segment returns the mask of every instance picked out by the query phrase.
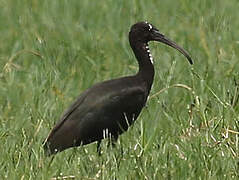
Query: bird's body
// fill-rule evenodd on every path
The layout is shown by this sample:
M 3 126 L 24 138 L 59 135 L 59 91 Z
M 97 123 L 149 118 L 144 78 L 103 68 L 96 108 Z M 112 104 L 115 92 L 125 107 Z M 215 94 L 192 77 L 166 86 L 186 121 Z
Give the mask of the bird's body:
M 48 139 L 54 138 L 55 139 L 51 144 L 51 148 L 59 151 L 74 146 L 87 144 L 95 141 L 99 141 L 104 138 L 111 136 L 117 140 L 118 135 L 127 130 L 128 128 L 138 116 L 146 101 L 148 94 L 146 91 L 146 87 L 142 87 L 138 81 L 134 81 L 135 77 L 126 77 L 128 78 L 106 81 L 100 84 L 97 84 L 85 91 L 72 105 L 64 114 L 53 130 Z M 117 86 L 120 81 L 123 86 Z M 95 120 L 97 116 L 97 121 Z
M 151 40 L 157 40 L 158 36 L 153 37 L 147 36 L 143 37 L 142 31 L 156 31 L 153 33 L 158 33 L 158 30 L 150 24 L 146 22 L 140 22 L 131 27 L 131 30 L 129 36 L 130 44 L 134 52 L 139 64 L 139 70 L 136 75 L 112 80 L 105 81 L 101 83 L 96 84 L 82 93 L 63 115 L 60 120 L 53 129 L 49 135 L 44 146 L 48 153 L 53 154 L 64 150 L 71 147 L 83 145 L 96 141 L 100 143 L 102 139 L 109 137 L 117 140 L 118 136 L 128 129 L 128 128 L 137 118 L 146 102 L 153 82 L 154 74 L 154 68 L 152 62 L 152 58 L 147 43 Z M 176 48 L 186 56 L 191 64 L 191 60 L 187 53 L 175 44 L 167 39 L 165 39 L 165 43 Z M 163 34 L 159 34 L 162 38 L 164 38 Z M 137 36 L 141 34 L 141 38 Z

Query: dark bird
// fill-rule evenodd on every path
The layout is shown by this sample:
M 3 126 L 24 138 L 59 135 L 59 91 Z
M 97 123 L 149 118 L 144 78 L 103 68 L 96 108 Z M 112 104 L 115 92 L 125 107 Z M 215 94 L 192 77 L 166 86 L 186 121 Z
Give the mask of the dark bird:
M 145 105 L 150 92 L 154 77 L 154 70 L 153 61 L 148 44 L 149 41 L 157 41 L 168 45 L 176 49 L 184 55 L 188 60 L 190 64 L 193 64 L 192 60 L 187 52 L 182 48 L 159 32 L 153 25 L 147 22 L 138 22 L 132 26 L 129 35 L 129 41 L 132 49 L 138 62 L 139 68 L 138 73 L 135 75 L 102 82 L 96 84 L 82 93 L 70 107 L 66 111 L 63 115 L 60 120 L 52 130 L 44 143 L 44 148 L 48 154 L 54 154 L 69 148 L 88 144 L 97 141 L 97 150 L 99 153 L 101 140 L 108 137 L 116 141 L 119 135 L 126 131 L 138 117 L 142 109 Z

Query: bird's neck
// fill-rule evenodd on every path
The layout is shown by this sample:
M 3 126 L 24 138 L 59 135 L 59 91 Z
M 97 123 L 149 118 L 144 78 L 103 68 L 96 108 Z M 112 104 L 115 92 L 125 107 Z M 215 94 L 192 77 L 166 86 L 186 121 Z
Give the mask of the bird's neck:
M 154 77 L 154 72 L 153 59 L 149 49 L 149 47 L 147 43 L 131 43 L 131 46 L 134 52 L 135 56 L 137 59 L 139 66 L 139 70 L 136 76 L 139 76 L 147 85 L 150 91 L 153 81 Z

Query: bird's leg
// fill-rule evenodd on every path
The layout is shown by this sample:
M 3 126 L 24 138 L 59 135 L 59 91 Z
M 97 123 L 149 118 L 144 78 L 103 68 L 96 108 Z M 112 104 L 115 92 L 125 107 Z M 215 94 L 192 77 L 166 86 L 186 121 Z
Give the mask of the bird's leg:
M 97 142 L 97 152 L 100 157 L 101 155 L 101 148 L 100 143 L 101 145 L 101 140 L 100 140 L 98 141 Z

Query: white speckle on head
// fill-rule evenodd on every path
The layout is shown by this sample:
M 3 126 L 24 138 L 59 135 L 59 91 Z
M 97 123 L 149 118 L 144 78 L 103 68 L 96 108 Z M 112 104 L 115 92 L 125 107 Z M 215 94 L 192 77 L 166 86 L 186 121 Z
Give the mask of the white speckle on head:
M 149 31 L 151 31 L 153 27 L 152 26 L 151 24 L 147 24 L 149 25 Z
M 145 22 L 149 27 L 149 31 L 151 31 L 153 27 L 152 26 L 151 24 L 146 21 Z

